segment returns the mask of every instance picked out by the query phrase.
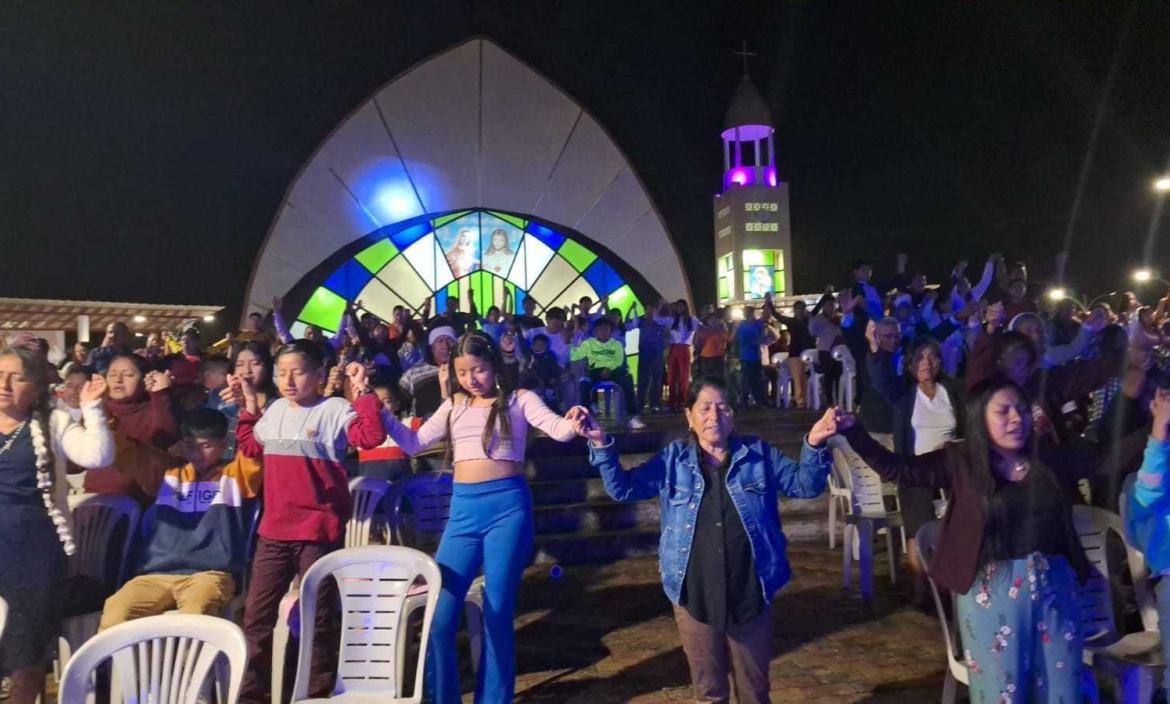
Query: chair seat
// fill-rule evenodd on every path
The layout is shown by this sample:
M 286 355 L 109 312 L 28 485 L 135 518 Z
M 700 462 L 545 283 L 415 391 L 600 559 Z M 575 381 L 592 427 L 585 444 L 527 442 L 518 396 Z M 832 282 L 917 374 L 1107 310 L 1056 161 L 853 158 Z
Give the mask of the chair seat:
M 1155 631 L 1144 631 L 1125 635 L 1119 640 L 1107 646 L 1099 648 L 1086 648 L 1092 652 L 1094 659 L 1103 658 L 1122 661 L 1132 664 L 1154 666 L 1164 666 L 1165 662 L 1162 654 L 1160 633 Z
M 404 701 L 409 701 L 409 698 L 397 699 L 388 697 L 386 693 L 361 693 L 352 692 L 337 694 L 327 698 L 319 698 L 295 700 L 290 704 L 387 704 L 387 702 Z

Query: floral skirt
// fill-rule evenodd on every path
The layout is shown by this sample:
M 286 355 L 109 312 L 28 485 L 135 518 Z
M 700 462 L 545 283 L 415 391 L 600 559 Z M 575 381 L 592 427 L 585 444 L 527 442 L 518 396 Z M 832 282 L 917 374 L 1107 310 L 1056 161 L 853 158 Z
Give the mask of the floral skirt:
M 1023 704 L 1027 703 L 1078 704 L 1082 701 L 1082 642 L 1080 609 L 1076 597 L 1076 576 L 1064 558 L 1035 553 L 1027 557 L 991 563 L 980 569 L 970 591 L 957 597 L 957 622 L 970 675 L 970 701 L 974 704 Z

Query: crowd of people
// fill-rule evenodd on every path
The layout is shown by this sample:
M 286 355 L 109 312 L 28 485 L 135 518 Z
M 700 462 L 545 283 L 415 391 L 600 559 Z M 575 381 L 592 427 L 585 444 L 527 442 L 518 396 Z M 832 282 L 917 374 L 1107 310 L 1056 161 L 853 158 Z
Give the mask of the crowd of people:
M 1088 501 L 1116 512 L 1127 476 L 1137 473 L 1136 488 L 1127 494 L 1131 533 L 1158 572 L 1170 563 L 1166 469 L 1170 443 L 1170 296 L 1146 306 L 1131 292 L 1085 305 L 1038 296 L 1026 265 L 991 255 L 974 285 L 961 261 L 942 285 L 932 286 L 899 254 L 893 277 L 879 283 L 868 260 L 855 262 L 847 286 L 827 289 L 810 311 L 802 301 L 783 309 L 769 297 L 735 311 L 706 307 L 697 318 L 684 300 L 623 314 L 605 300 L 537 311 L 533 299 L 480 311 L 449 296 L 441 314 L 397 308 L 387 321 L 354 304 L 331 335 L 309 326 L 294 340 L 274 299 L 270 323 L 254 312 L 243 329 L 212 345 L 194 328 L 137 337 L 125 323 L 111 323 L 98 346 L 78 343 L 58 366 L 49 363 L 47 342 L 25 337 L 0 355 L 0 553 L 45 558 L 0 560 L 0 593 L 11 609 L 0 645 L 0 674 L 11 677 L 10 700 L 22 704 L 39 696 L 60 610 L 65 558 L 75 550 L 67 491 L 131 496 L 148 509 L 129 581 L 105 600 L 100 628 L 168 610 L 219 615 L 249 576 L 243 620 L 250 655 L 242 701 L 267 702 L 277 605 L 294 578 L 344 542 L 351 476 L 398 479 L 416 470 L 410 459 L 441 443 L 454 485 L 450 519 L 436 556 L 444 579 L 432 630 L 435 702 L 460 701 L 455 635 L 464 597 L 481 568 L 485 576 L 484 635 L 476 701 L 510 702 L 514 685 L 513 612 L 519 583 L 533 546 L 532 499 L 525 482 L 525 448 L 530 426 L 561 442 L 582 436 L 614 500 L 663 499 L 662 584 L 672 604 L 698 698 L 726 702 L 731 674 L 741 701 L 767 701 L 772 621 L 768 604 L 790 575 L 775 497 L 820 495 L 830 471 L 831 446 L 850 453 L 897 485 L 908 536 L 942 512 L 941 534 L 930 574 L 955 597 L 974 701 L 1077 701 L 1081 688 L 1081 637 L 1075 590 L 1088 568 L 1071 522 L 1071 505 Z M 812 404 L 811 379 L 823 384 L 822 398 L 834 399 L 846 366 L 855 371 L 855 408 L 830 408 L 808 433 L 799 461 L 735 430 L 735 409 L 772 404 L 780 385 L 790 384 L 796 406 Z M 618 388 L 630 429 L 643 429 L 642 412 L 684 413 L 688 433 L 637 468 L 625 470 L 593 399 L 605 384 Z M 318 646 L 337 641 L 334 593 L 325 588 L 316 625 Z M 311 694 L 324 697 L 331 688 L 330 648 L 315 648 Z M 636 368 L 631 370 L 624 337 L 638 330 Z M 1158 585 L 1159 609 L 1170 625 L 1170 588 Z M 921 598 L 926 570 L 908 550 Z

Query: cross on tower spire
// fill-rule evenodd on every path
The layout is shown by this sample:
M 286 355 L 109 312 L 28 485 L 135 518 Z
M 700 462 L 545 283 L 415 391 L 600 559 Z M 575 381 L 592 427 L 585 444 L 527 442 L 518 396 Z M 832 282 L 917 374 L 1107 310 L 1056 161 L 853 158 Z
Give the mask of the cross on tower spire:
M 754 56 L 758 56 L 758 52 L 752 52 L 748 51 L 747 43 L 744 39 L 741 44 L 741 50 L 732 52 L 733 54 L 741 57 L 743 62 L 743 71 L 746 76 L 748 72 L 748 58 Z

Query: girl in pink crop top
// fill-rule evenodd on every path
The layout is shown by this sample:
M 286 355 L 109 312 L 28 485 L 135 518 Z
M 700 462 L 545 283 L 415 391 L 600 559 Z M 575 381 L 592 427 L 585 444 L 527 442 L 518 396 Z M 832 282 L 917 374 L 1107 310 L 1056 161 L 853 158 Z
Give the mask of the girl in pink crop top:
M 484 432 L 492 407 L 472 405 L 472 397 L 461 393 L 447 399 L 416 433 L 388 413 L 384 419 L 385 430 L 407 454 L 413 455 L 423 452 L 447 436 L 453 447 L 453 461 L 457 463 L 467 460 L 487 459 L 511 462 L 524 462 L 528 426 L 535 427 L 554 439 L 563 442 L 570 440 L 577 435 L 573 421 L 552 412 L 535 393 L 523 390 L 511 394 L 505 407 L 510 421 L 510 433 L 501 434 L 498 426 L 493 430 L 485 452 L 483 440 Z
M 416 433 L 389 413 L 383 413 L 383 426 L 405 453 L 415 455 L 445 438 L 450 444 L 456 469 L 448 521 L 435 556 L 444 576 L 430 634 L 435 672 L 435 703 L 448 704 L 462 701 L 455 638 L 464 599 L 471 583 L 483 568 L 485 596 L 484 623 L 485 642 L 475 701 L 513 702 L 515 671 L 513 619 L 516 596 L 523 570 L 530 560 L 534 542 L 532 498 L 522 469 L 528 428 L 534 425 L 557 441 L 566 441 L 577 435 L 578 420 L 588 416 L 587 410 L 577 406 L 562 418 L 548 409 L 536 393 L 500 389 L 496 375 L 504 362 L 496 343 L 483 332 L 471 331 L 458 340 L 448 365 L 449 377 L 459 388 Z

